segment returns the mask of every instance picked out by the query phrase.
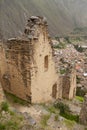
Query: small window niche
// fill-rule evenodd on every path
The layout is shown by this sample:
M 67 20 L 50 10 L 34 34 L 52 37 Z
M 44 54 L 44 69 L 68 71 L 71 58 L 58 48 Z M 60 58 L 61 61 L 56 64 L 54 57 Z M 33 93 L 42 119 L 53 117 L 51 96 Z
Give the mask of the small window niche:
M 44 62 L 44 67 L 46 72 L 48 69 L 48 63 L 49 65 L 48 61 L 49 63 L 48 58 L 48 54 L 46 57 L 45 55 Z
M 57 96 L 57 84 L 55 83 L 52 88 L 52 96 L 55 100 Z

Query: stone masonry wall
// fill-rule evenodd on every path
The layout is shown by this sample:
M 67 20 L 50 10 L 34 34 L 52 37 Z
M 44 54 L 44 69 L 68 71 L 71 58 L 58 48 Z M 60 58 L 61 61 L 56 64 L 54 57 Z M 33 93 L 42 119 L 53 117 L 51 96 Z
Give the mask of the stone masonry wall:
M 69 99 L 73 99 L 76 93 L 76 72 L 75 67 L 71 66 L 68 66 L 67 70 L 65 71 L 67 71 L 65 75 L 63 76 L 62 77 L 62 97 L 65 98 Z
M 35 103 L 52 101 L 52 99 L 56 99 L 60 97 L 61 97 L 59 86 L 59 78 L 57 73 L 56 72 L 55 65 L 53 57 L 53 51 L 52 42 L 49 36 L 47 28 L 47 23 L 45 18 L 40 17 L 32 16 L 28 21 L 23 34 L 22 37 L 14 38 L 8 40 L 5 47 L 4 48 L 0 53 L 2 55 L 1 65 L 1 80 L 3 88 L 8 92 L 9 92 L 21 98 L 30 102 L 30 101 Z M 3 55 L 2 53 L 3 51 Z M 4 70 L 3 68 L 4 66 Z

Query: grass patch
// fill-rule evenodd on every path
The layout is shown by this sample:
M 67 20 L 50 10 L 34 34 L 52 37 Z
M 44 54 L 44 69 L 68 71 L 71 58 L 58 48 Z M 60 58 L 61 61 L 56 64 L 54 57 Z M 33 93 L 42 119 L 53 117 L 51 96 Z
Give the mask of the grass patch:
M 70 128 L 74 128 L 73 127 L 75 123 L 76 122 L 65 119 L 64 122 L 66 126 L 70 129 Z
M 47 122 L 49 119 L 51 115 L 52 114 L 47 114 L 49 115 L 43 115 L 42 117 L 41 124 L 43 128 L 47 127 Z
M 3 124 L 4 123 L 0 123 L 0 130 L 19 130 L 18 123 L 14 122 L 10 120 L 10 121 L 7 122 Z
M 24 117 L 21 115 L 10 110 L 9 104 L 6 102 L 2 102 L 0 106 L 0 130 L 19 130 L 19 128 L 23 125 L 22 121 L 24 120 Z M 2 113 L 4 110 L 4 114 Z
M 0 115 L 0 130 L 20 130 L 18 129 L 22 126 L 22 122 L 24 118 L 22 116 L 18 115 L 15 113 L 14 114 L 12 113 L 10 112 L 12 111 L 8 112 L 10 114 L 10 118 L 7 117 L 6 119 L 6 112 L 4 116 L 1 114 Z M 7 115 L 8 117 L 8 114 Z
M 81 102 L 85 101 L 84 100 L 84 98 L 80 96 L 76 96 L 75 98 L 77 98 L 75 99 Z
M 23 105 L 28 105 L 29 103 L 27 101 L 23 100 L 16 96 L 12 94 L 5 91 L 5 94 L 7 99 L 12 101 L 13 103 L 17 103 Z
M 49 108 L 48 106 L 48 110 L 52 115 L 52 113 L 56 113 L 54 114 L 58 113 L 58 111 L 54 106 L 50 106 Z
M 78 115 L 74 115 L 70 113 L 60 113 L 60 115 L 67 119 L 71 121 L 79 122 L 79 116 Z

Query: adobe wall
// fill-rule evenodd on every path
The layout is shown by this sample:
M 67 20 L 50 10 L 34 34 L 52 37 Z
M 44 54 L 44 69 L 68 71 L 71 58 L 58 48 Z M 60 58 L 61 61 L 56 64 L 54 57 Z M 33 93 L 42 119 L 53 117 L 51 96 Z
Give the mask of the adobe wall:
M 13 94 L 25 100 L 30 101 L 30 100 L 34 103 L 46 102 L 51 101 L 60 97 L 61 97 L 59 85 L 59 78 L 57 72 L 56 74 L 55 64 L 53 58 L 53 52 L 51 39 L 49 37 L 47 29 L 47 23 L 45 19 L 40 17 L 36 17 L 34 16 L 29 19 L 23 35 L 21 38 L 17 38 L 9 39 L 7 42 L 5 47 L 3 51 L 4 54 L 1 59 L 5 59 L 1 61 L 1 79 L 4 90 Z M 2 54 L 2 50 L 0 53 Z M 46 57 L 46 61 L 45 59 Z
M 2 43 L 0 41 L 0 103 L 4 101 L 5 101 L 5 96 L 2 85 L 1 82 L 2 84 L 1 79 L 1 65 L 2 67 L 2 71 L 5 71 L 6 68 L 5 67 L 6 63 L 5 65 L 5 57 L 4 53 L 5 55 L 4 50 L 2 46 Z
M 29 47 L 28 48 L 29 41 L 25 41 L 17 39 L 11 39 L 13 40 L 8 40 L 8 42 L 7 42 L 5 47 L 3 47 L 3 52 L 5 51 L 4 55 L 1 50 L 1 54 L 2 56 L 1 59 L 2 59 L 1 64 L 1 80 L 4 91 L 5 89 L 8 93 L 9 92 L 25 100 L 30 100 L 30 81 L 31 83 L 30 77 L 31 79 L 30 72 L 30 66 L 28 58 L 29 58 L 29 54 L 27 50 Z
M 74 66 L 71 70 L 71 76 L 70 81 L 71 85 L 69 95 L 69 99 L 73 99 L 76 95 L 76 71 Z
M 56 100 L 60 95 L 58 94 L 60 93 L 59 84 L 59 78 L 57 73 L 56 72 L 54 60 L 52 54 L 52 49 L 50 43 L 51 42 L 48 38 L 48 34 L 47 33 L 46 28 L 44 28 L 43 25 L 41 29 L 40 27 L 40 34 L 38 40 L 34 45 L 34 60 L 36 61 L 35 65 L 37 69 L 33 69 L 34 73 L 33 77 L 32 78 L 31 93 L 32 91 L 32 102 L 43 102 L 52 101 L 53 97 L 52 99 L 52 90 L 53 88 L 52 88 L 54 84 L 57 84 L 57 88 L 54 88 L 56 90 L 53 90 L 56 96 Z M 44 60 L 45 56 L 48 56 L 48 67 L 47 70 L 44 66 Z
M 62 77 L 62 97 L 65 98 L 69 99 L 73 99 L 76 94 L 76 72 L 75 67 L 70 66 L 67 71 L 65 75 L 63 76 Z

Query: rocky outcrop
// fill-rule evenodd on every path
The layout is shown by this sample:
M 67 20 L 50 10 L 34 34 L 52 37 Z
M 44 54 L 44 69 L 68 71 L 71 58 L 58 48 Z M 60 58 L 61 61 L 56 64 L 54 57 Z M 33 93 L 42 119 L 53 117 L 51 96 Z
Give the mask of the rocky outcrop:
M 80 113 L 80 122 L 85 125 L 87 125 L 87 93 L 84 98 L 84 102 Z

